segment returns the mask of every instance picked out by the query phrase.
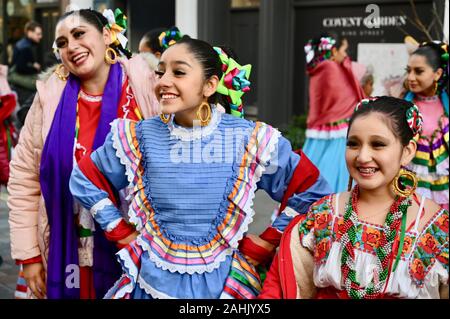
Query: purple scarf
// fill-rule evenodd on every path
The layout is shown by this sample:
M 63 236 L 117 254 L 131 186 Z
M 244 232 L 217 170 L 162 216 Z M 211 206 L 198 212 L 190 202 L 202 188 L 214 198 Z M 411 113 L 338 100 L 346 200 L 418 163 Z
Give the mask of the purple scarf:
M 47 274 L 47 298 L 52 299 L 59 299 L 64 298 L 75 299 L 80 298 L 79 282 L 78 239 L 73 207 L 74 203 L 69 187 L 69 180 L 73 167 L 76 109 L 78 95 L 80 88 L 79 79 L 74 76 L 70 75 L 60 100 L 43 150 L 40 169 L 40 177 L 41 191 L 45 201 L 50 229 L 49 252 Z M 97 298 L 101 298 L 120 276 L 120 268 L 114 255 L 117 250 L 114 245 L 105 239 L 97 223 L 94 235 L 94 284 Z M 93 145 L 94 150 L 101 146 L 110 130 L 110 124 L 117 116 L 117 109 L 121 93 L 122 81 L 122 72 L 121 67 L 119 63 L 111 65 L 109 74 L 102 99 L 100 120 L 96 132 Z

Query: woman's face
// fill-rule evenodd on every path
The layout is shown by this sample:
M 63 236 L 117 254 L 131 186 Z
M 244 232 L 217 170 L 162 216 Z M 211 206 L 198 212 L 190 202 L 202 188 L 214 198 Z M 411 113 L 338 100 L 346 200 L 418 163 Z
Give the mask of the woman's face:
M 341 43 L 341 46 L 337 49 L 333 49 L 332 52 L 332 59 L 337 62 L 341 64 L 348 55 L 347 51 L 348 47 L 348 43 L 347 39 L 343 39 Z
M 347 141 L 346 156 L 347 167 L 352 178 L 357 182 L 361 189 L 374 191 L 389 187 L 390 184 L 399 171 L 401 166 L 408 164 L 414 156 L 416 147 L 415 142 L 410 142 L 405 148 L 386 123 L 385 115 L 373 112 L 366 115 L 363 115 L 355 119 L 350 128 Z
M 407 80 L 408 86 L 410 91 L 416 94 L 420 94 L 428 96 L 431 96 L 435 94 L 435 82 L 439 79 L 442 74 L 442 70 L 440 67 L 437 71 L 433 71 L 433 69 L 428 63 L 425 57 L 421 55 L 413 54 L 409 59 L 408 64 L 406 69 L 407 73 Z
M 164 114 L 175 114 L 194 110 L 206 99 L 214 93 L 217 87 L 218 79 L 215 75 L 212 79 L 204 80 L 204 74 L 202 65 L 188 49 L 187 44 L 177 44 L 172 46 L 163 53 L 156 72 L 158 79 L 155 88 L 155 93 Z
M 106 63 L 104 59 L 106 49 L 110 43 L 110 32 L 105 27 L 101 32 L 78 15 L 72 14 L 57 24 L 56 31 L 56 38 L 55 42 L 64 65 L 70 72 L 82 79 L 88 79 L 94 76 L 97 71 L 103 67 L 107 67 Z

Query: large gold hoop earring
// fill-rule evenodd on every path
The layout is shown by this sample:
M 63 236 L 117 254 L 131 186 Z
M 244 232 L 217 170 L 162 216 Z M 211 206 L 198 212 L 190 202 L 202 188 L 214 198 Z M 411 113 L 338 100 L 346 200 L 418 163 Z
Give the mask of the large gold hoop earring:
M 115 50 L 110 47 L 108 47 L 105 52 L 105 57 L 104 55 L 105 61 L 109 64 L 115 64 L 117 61 L 117 54 Z
M 197 118 L 200 122 L 201 126 L 205 126 L 208 125 L 211 118 L 211 108 L 208 102 L 205 101 L 201 103 L 196 113 L 197 117 Z M 206 118 L 203 118 L 202 115 L 204 109 L 206 113 Z
M 395 194 L 402 197 L 408 197 L 413 194 L 418 184 L 418 179 L 416 175 L 414 173 L 403 168 L 401 168 L 399 172 L 396 176 L 392 182 L 392 189 Z M 411 181 L 413 186 L 407 187 L 404 185 L 400 185 L 400 180 L 401 178 L 405 178 Z
M 64 74 L 61 69 L 65 67 L 64 66 L 63 64 L 58 64 L 54 72 L 58 77 L 60 79 L 63 81 L 67 81 L 68 78 L 70 74 L 70 72 L 67 72 L 67 74 Z
M 433 95 L 436 95 L 438 91 L 438 83 L 436 80 L 434 83 L 434 90 Z
M 171 119 L 171 115 L 170 114 L 166 114 L 162 113 L 160 115 L 160 119 L 161 119 L 163 123 L 167 124 L 170 120 Z

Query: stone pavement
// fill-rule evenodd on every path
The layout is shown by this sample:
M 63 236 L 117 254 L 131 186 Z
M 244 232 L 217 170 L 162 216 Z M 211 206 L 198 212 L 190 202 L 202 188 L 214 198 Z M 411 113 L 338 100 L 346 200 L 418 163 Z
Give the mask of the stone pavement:
M 0 196 L 0 256 L 3 258 L 3 262 L 0 266 L 0 299 L 9 299 L 14 298 L 14 294 L 18 272 L 18 267 L 11 258 L 10 249 L 10 243 L 8 217 L 8 209 L 6 204 L 7 196 L 6 188 L 2 186 Z M 270 217 L 274 208 L 276 207 L 276 203 L 263 191 L 258 191 L 255 196 L 254 205 L 255 214 L 253 222 L 249 228 L 249 233 L 258 234 L 263 231 L 270 222 Z

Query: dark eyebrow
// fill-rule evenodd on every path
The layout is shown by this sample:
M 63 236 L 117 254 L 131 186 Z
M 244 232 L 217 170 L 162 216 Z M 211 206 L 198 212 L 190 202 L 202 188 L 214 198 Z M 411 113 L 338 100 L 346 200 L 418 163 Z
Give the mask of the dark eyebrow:
M 184 61 L 181 61 L 177 60 L 179 61 L 174 61 L 173 64 L 175 64 L 179 65 L 179 64 L 188 66 L 188 67 L 192 68 L 192 66 L 188 63 Z
M 72 29 L 71 29 L 70 33 L 72 34 L 76 32 L 78 28 L 79 29 L 85 29 L 86 27 L 87 26 L 80 25 L 78 26 L 77 26 Z
M 175 61 L 171 64 L 180 65 L 185 65 L 189 67 L 190 68 L 192 68 L 192 66 L 188 63 L 184 61 L 178 60 L 176 61 Z M 158 67 L 160 66 L 164 66 L 167 64 L 163 61 L 161 61 L 158 63 Z
M 70 33 L 73 34 L 78 30 L 76 29 L 84 29 L 87 27 L 82 25 L 81 25 L 76 27 L 75 27 L 72 29 L 71 29 Z M 61 36 L 57 38 L 56 37 L 55 42 L 56 42 L 61 39 L 66 38 L 63 36 Z

